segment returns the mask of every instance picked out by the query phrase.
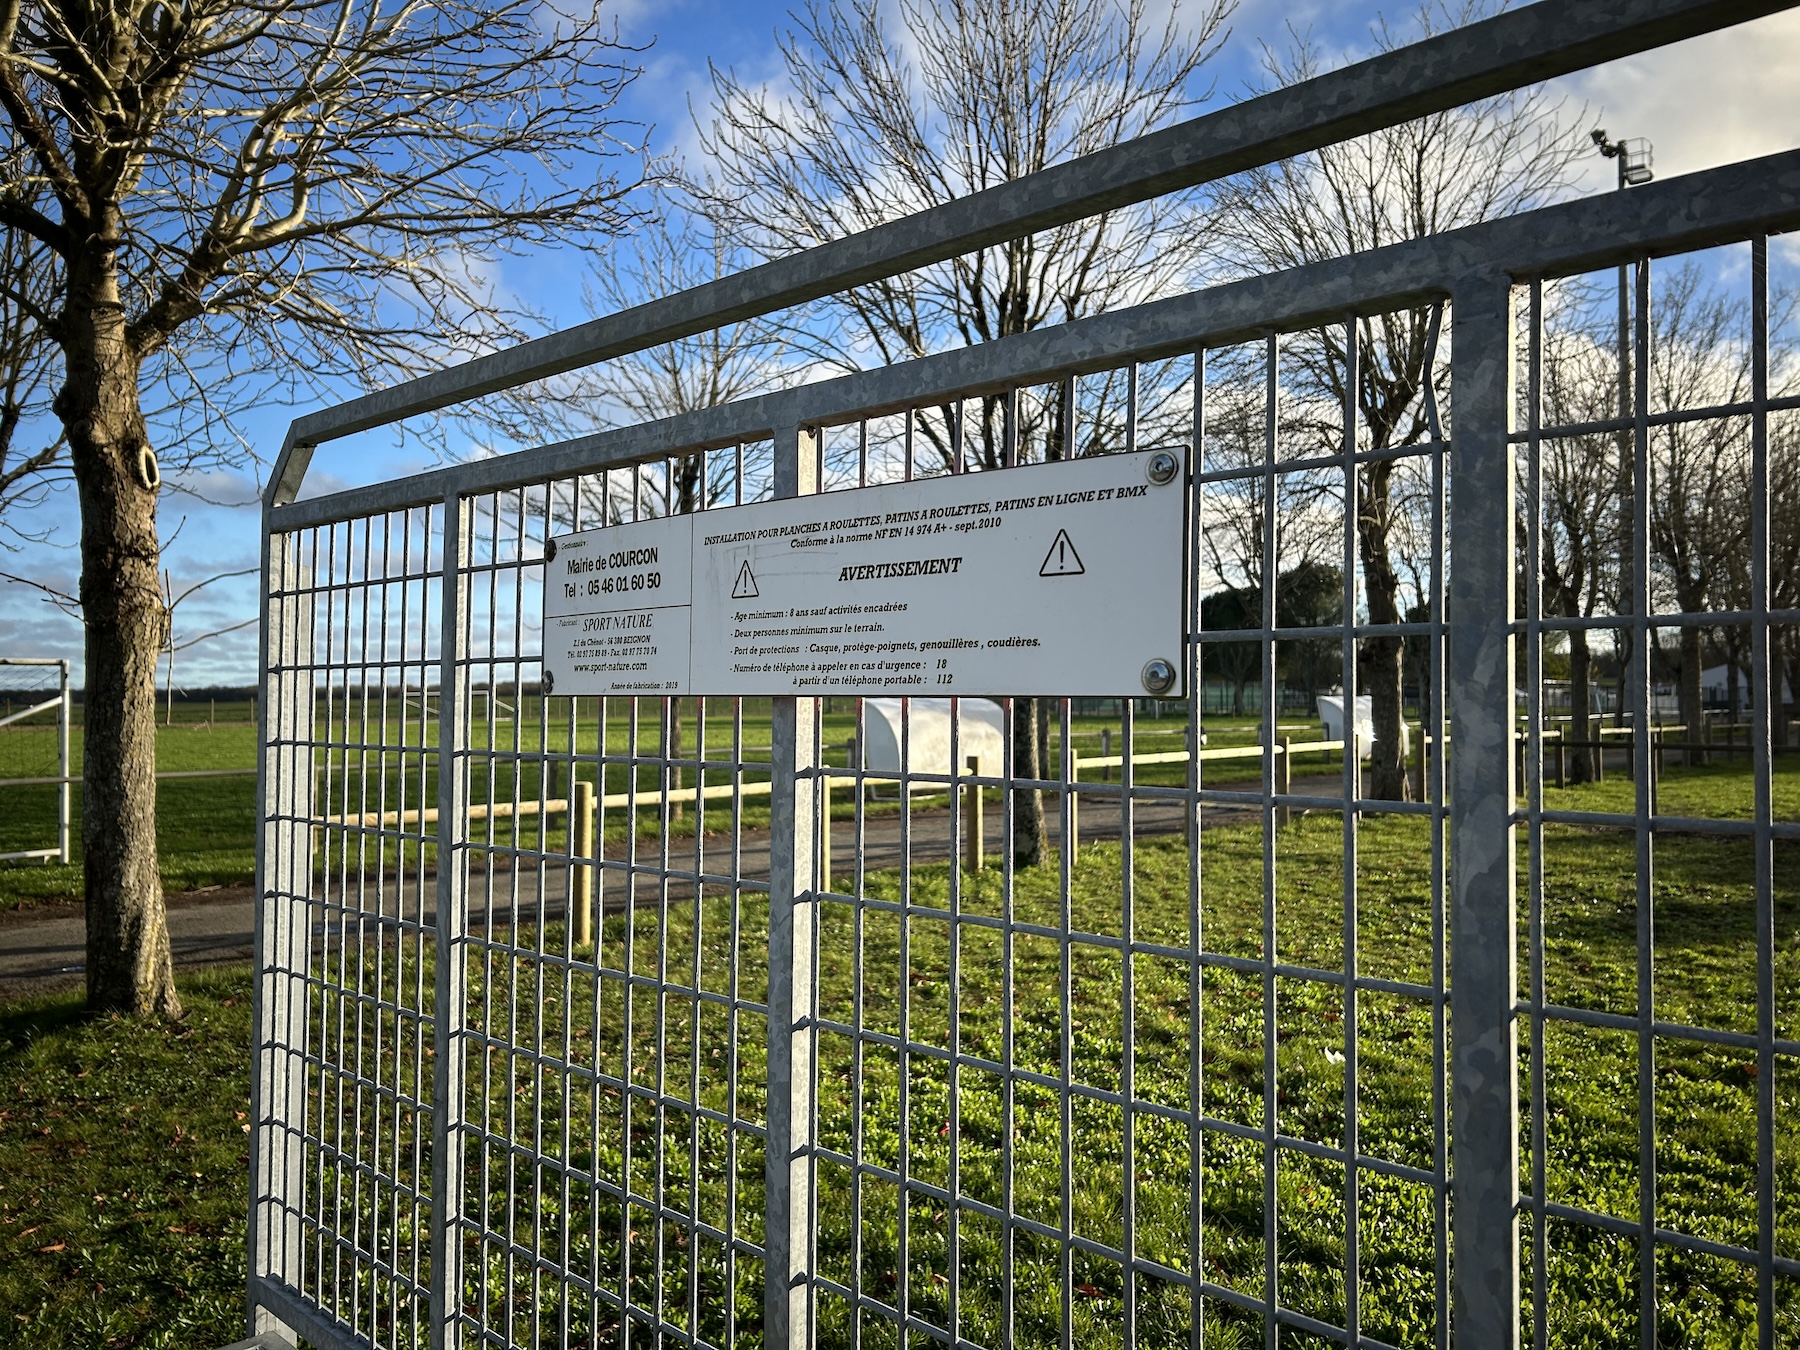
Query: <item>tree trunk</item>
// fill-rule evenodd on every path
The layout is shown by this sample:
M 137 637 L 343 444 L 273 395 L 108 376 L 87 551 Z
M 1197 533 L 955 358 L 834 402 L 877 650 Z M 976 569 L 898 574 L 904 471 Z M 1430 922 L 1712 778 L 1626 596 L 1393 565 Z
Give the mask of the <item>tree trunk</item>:
M 1777 746 L 1786 747 L 1790 737 L 1791 712 L 1788 697 L 1800 691 L 1800 636 L 1790 629 L 1785 640 L 1777 646 L 1777 651 L 1785 648 L 1785 659 L 1771 660 L 1769 699 L 1774 740 Z
M 1570 634 L 1571 645 L 1570 716 L 1570 739 L 1583 743 L 1568 760 L 1569 777 L 1572 784 L 1585 784 L 1595 780 L 1595 751 L 1586 744 L 1593 736 L 1594 727 L 1590 713 L 1591 655 L 1585 630 L 1573 630 Z
M 67 432 L 82 517 L 80 594 L 85 626 L 83 824 L 87 992 L 91 1010 L 179 1017 L 156 846 L 156 666 L 168 625 L 158 581 L 159 548 L 155 516 L 158 475 L 139 401 L 139 357 L 127 341 L 113 251 L 118 231 L 101 228 L 94 252 L 71 262 L 63 340 L 67 375 L 54 407 Z
M 668 787 L 671 792 L 681 791 L 683 775 L 678 764 L 672 763 L 681 757 L 682 733 L 682 701 L 679 696 L 669 699 L 668 756 L 671 762 L 668 773 Z M 671 823 L 679 821 L 682 814 L 682 805 L 679 801 L 669 802 L 669 819 Z M 701 780 L 697 775 L 696 784 Z
M 1367 793 L 1373 799 L 1403 801 L 1412 799 L 1403 750 L 1402 639 L 1396 636 L 1373 636 L 1364 640 L 1363 661 L 1366 674 L 1363 691 L 1370 696 L 1374 739 Z M 1358 515 L 1358 540 L 1364 574 L 1370 623 L 1380 625 L 1399 623 L 1398 582 L 1389 554 L 1387 532 L 1391 463 L 1379 462 L 1370 465 Z M 1354 741 L 1355 708 L 1345 709 L 1349 738 Z
M 1364 690 L 1371 699 L 1371 718 L 1375 740 L 1371 752 L 1368 794 L 1373 799 L 1403 801 L 1412 800 L 1411 786 L 1406 770 L 1402 736 L 1403 708 L 1402 704 L 1403 642 L 1398 637 L 1373 637 L 1365 640 L 1363 668 Z M 1349 720 L 1354 725 L 1353 709 Z
M 1016 867 L 1037 866 L 1044 859 L 1045 821 L 1041 791 L 1034 787 L 1014 789 L 1013 858 Z M 1041 699 L 1017 696 L 1013 701 L 1013 773 L 1015 778 L 1036 779 L 1041 777 L 1039 724 Z
M 1688 626 L 1681 629 L 1678 707 L 1683 726 L 1682 739 L 1691 747 L 1697 746 L 1703 740 L 1702 665 L 1702 633 L 1697 627 Z M 1691 766 L 1704 763 L 1705 752 L 1690 747 L 1684 754 L 1684 762 Z

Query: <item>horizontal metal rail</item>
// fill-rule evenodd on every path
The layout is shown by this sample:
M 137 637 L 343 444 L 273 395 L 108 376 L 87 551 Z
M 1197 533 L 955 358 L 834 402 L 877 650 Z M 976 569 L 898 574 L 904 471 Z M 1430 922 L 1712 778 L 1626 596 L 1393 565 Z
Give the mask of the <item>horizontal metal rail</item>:
M 173 771 L 160 771 L 154 775 L 158 781 L 223 777 L 254 776 L 257 771 L 254 767 Z M 77 783 L 83 781 L 80 774 L 68 774 L 6 779 L 0 779 L 0 788 L 28 786 L 47 786 Z
M 1135 766 L 1177 763 L 1253 759 L 1260 760 L 1268 751 L 1261 745 L 1204 748 L 1196 752 L 1186 750 L 1135 754 L 1129 757 L 1130 763 Z M 1310 753 L 1330 753 L 1343 751 L 1345 744 L 1344 740 L 1322 740 L 1314 742 L 1279 744 L 1273 747 L 1273 754 L 1294 756 Z M 1123 767 L 1127 761 L 1126 755 L 1092 756 L 1081 754 L 1078 761 L 1081 769 Z
M 1126 359 L 1151 360 L 1344 319 L 1347 314 L 1383 312 L 1445 298 L 1455 283 L 1473 270 L 1493 268 L 1519 281 L 1610 266 L 1650 254 L 1659 256 L 1800 227 L 1800 151 L 1789 151 L 1615 193 L 1578 200 L 1446 233 L 1219 286 L 1054 327 L 622 429 L 606 431 L 501 457 L 450 466 L 391 481 L 271 508 L 264 523 L 272 531 L 294 530 L 444 501 L 447 493 L 482 493 L 768 438 L 777 427 L 834 425 L 905 409 L 1104 369 Z
M 739 784 L 720 784 L 707 787 L 609 794 L 596 799 L 603 809 L 622 809 L 636 806 L 668 804 L 691 804 L 698 800 L 716 800 L 770 795 L 773 785 L 768 781 Z M 565 814 L 569 809 L 568 798 L 553 798 L 541 802 L 533 800 L 468 805 L 466 817 L 470 820 Z M 437 807 L 380 813 L 368 813 L 326 817 L 319 824 L 370 827 L 434 824 L 440 819 Z M 819 780 L 829 788 L 852 786 L 864 780 L 853 775 L 831 777 Z
M 1790 0 L 1545 0 L 1256 97 L 1186 122 L 812 249 L 301 417 L 291 425 L 264 499 L 271 507 L 295 500 L 315 445 L 536 380 L 769 313 L 1006 241 L 1187 188 L 1456 106 L 1787 9 Z

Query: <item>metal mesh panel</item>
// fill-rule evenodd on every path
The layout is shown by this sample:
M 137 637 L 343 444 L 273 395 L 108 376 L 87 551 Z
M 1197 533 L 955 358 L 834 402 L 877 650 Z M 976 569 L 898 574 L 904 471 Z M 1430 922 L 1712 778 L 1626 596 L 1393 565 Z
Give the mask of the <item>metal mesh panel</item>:
M 464 1164 L 459 1198 L 465 1335 L 499 1345 L 614 1343 L 638 1326 L 678 1344 L 736 1345 L 761 1325 L 760 1280 L 764 1165 L 761 1054 L 766 1032 L 768 715 L 737 700 L 557 697 L 542 691 L 539 652 L 544 544 L 549 534 L 666 511 L 685 495 L 689 505 L 739 500 L 749 479 L 741 448 L 708 464 L 638 466 L 623 473 L 473 499 L 465 587 L 470 642 L 462 688 L 469 826 L 458 873 L 467 891 L 465 1081 L 458 1114 Z M 571 807 L 594 812 L 591 840 L 570 836 Z
M 1607 1325 L 1650 1345 L 1700 1327 L 1733 1324 L 1765 1345 L 1791 1340 L 1799 1323 L 1788 1140 L 1778 1127 L 1800 1047 L 1784 1010 L 1792 1002 L 1790 844 L 1799 837 L 1787 797 L 1794 764 L 1783 658 L 1792 624 L 1791 565 L 1775 562 L 1793 486 L 1792 354 L 1771 343 L 1770 243 L 1761 237 L 1729 251 L 1619 269 L 1618 344 L 1569 342 L 1557 310 L 1571 305 L 1569 283 L 1534 283 L 1529 291 L 1519 456 L 1524 528 L 1520 556 L 1526 662 L 1521 743 L 1528 862 L 1521 899 L 1527 928 L 1521 1007 L 1530 1041 L 1524 1094 L 1531 1341 L 1549 1346 L 1583 1326 Z M 1720 662 L 1717 687 L 1695 684 L 1704 651 Z M 1585 537 L 1601 540 L 1599 560 L 1571 559 Z M 1581 516 L 1585 491 L 1604 503 L 1599 518 Z M 1610 309 L 1612 274 L 1592 279 Z
M 260 909 L 256 1159 L 259 1202 L 252 1226 L 253 1275 L 276 1278 L 372 1345 L 413 1345 L 423 1342 L 429 1279 L 433 1102 L 436 830 L 440 518 L 427 507 L 308 531 L 272 541 L 265 741 L 264 891 Z
M 1546 317 L 1562 271 L 1622 256 L 1615 215 L 1558 210 L 1548 246 L 1513 222 L 1489 228 L 1516 270 L 1470 269 L 1475 231 L 924 363 L 788 391 L 781 421 L 745 404 L 276 510 L 269 538 L 252 1299 L 317 1344 L 1043 1345 L 1313 1342 L 1409 1346 L 1654 1338 L 1721 1324 L 1791 1340 L 1790 1156 L 1782 1108 L 1799 1042 L 1787 1020 L 1787 847 L 1800 831 L 1783 768 L 1800 598 L 1776 593 L 1793 492 L 1791 358 L 1772 354 L 1768 241 L 1746 244 L 1749 293 L 1714 345 L 1731 379 L 1692 361 L 1644 262 L 1631 273 L 1625 412 L 1558 401 L 1573 356 Z M 1144 568 L 1189 567 L 1185 702 L 1048 698 L 573 698 L 549 686 L 540 661 L 544 545 L 557 534 L 661 514 L 1179 442 L 1192 470 L 1186 559 L 1145 550 Z M 1710 589 L 1696 589 L 1669 532 L 1684 436 L 1729 467 L 1744 516 Z M 1559 445 L 1596 454 L 1612 552 L 1587 602 L 1557 598 Z M 1695 650 L 1726 651 L 1745 702 L 1708 721 L 1688 679 Z M 1610 662 L 1617 707 L 1575 707 L 1574 634 Z M 1417 334 L 1392 367 L 1364 373 L 1389 322 Z

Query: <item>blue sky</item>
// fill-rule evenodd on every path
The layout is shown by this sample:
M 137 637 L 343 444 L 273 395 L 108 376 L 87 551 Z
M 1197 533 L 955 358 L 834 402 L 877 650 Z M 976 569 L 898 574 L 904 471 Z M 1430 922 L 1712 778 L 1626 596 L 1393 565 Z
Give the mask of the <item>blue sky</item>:
M 1670 176 L 1795 146 L 1800 119 L 1800 13 L 1795 11 L 1558 82 L 1571 114 L 1585 105 L 1616 135 L 1647 136 L 1654 142 L 1658 175 Z M 627 40 L 649 46 L 639 59 L 645 72 L 627 93 L 620 113 L 649 127 L 654 150 L 691 154 L 694 133 L 688 107 L 705 101 L 709 58 L 753 80 L 779 77 L 775 31 L 786 25 L 788 5 L 767 0 L 618 0 L 610 6 Z M 1310 31 L 1323 49 L 1350 59 L 1371 49 L 1371 27 L 1383 11 L 1374 4 L 1300 4 L 1244 0 L 1231 20 L 1231 38 L 1211 69 L 1214 105 L 1242 98 L 1255 73 L 1260 41 L 1280 42 L 1287 24 Z M 257 515 L 253 505 L 229 509 L 166 493 L 159 513 L 176 590 L 209 575 L 256 565 Z M 0 583 L 0 654 L 70 656 L 80 665 L 80 628 L 25 587 Z M 75 590 L 77 522 L 71 492 L 61 492 L 29 523 L 49 533 L 47 542 L 0 557 L 0 569 Z M 580 286 L 566 260 L 551 254 L 508 262 L 496 280 L 547 313 L 556 326 L 582 321 Z M 249 683 L 256 673 L 253 627 L 208 641 L 177 656 L 177 685 Z M 178 639 L 234 624 L 255 614 L 254 579 L 221 582 L 182 604 L 175 619 Z M 323 450 L 315 464 L 313 486 L 397 474 L 423 467 L 422 459 L 363 439 L 350 451 Z M 259 487 L 252 473 L 218 475 L 205 485 L 210 498 L 251 503 Z M 258 447 L 270 454 L 299 408 L 269 407 L 255 420 Z M 1612 187 L 1612 166 L 1595 157 L 1581 187 L 1595 192 Z M 1385 12 L 1402 18 L 1410 7 L 1397 6 Z

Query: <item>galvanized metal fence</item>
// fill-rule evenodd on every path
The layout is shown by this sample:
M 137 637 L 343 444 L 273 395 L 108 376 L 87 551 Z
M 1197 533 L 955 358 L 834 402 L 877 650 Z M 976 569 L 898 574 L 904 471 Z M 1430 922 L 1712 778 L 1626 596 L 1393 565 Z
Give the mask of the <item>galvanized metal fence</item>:
M 308 445 L 572 362 L 567 345 L 298 423 L 267 508 L 264 749 L 250 1298 L 254 1331 L 328 1345 L 1023 1345 L 1556 1343 L 1564 1292 L 1633 1271 L 1607 1316 L 1648 1347 L 1669 1318 L 1720 1307 L 1763 1346 L 1792 1338 L 1796 1313 L 1782 1086 L 1800 1049 L 1782 1016 L 1786 948 L 1777 845 L 1800 836 L 1777 796 L 1770 642 L 1800 618 L 1770 599 L 1769 436 L 1800 401 L 1770 393 L 1769 233 L 1800 225 L 1800 155 L 1789 153 L 657 423 L 319 498 L 294 500 Z M 1003 762 L 967 764 L 955 704 L 948 763 L 915 758 L 904 713 L 898 769 L 871 769 L 861 701 L 563 697 L 541 688 L 543 546 L 553 535 L 680 507 L 680 465 L 700 464 L 693 510 L 973 468 L 970 437 L 996 436 L 1002 474 L 1094 441 L 1193 445 L 1192 558 L 1217 515 L 1253 499 L 1262 536 L 1261 622 L 1225 632 L 1202 625 L 1195 574 L 1185 688 L 1198 694 L 1208 644 L 1256 644 L 1262 694 L 1254 778 L 1196 756 L 1143 755 L 1131 704 L 1114 721 L 1119 774 L 1075 776 L 1098 728 L 1067 700 L 1004 700 Z M 1715 422 L 1750 447 L 1745 609 L 1661 613 L 1649 556 L 1655 436 Z M 1336 647 L 1348 700 L 1372 641 L 1406 642 L 1425 672 L 1410 801 L 1372 796 L 1355 753 L 1307 765 L 1282 753 L 1275 693 L 1283 652 L 1302 642 Z M 1543 447 L 1568 436 L 1625 437 L 1632 599 L 1623 613 L 1557 619 L 1542 612 Z M 1673 815 L 1654 797 L 1653 634 L 1663 628 L 1741 631 L 1748 653 L 1749 759 L 1729 786 L 1697 780 Z M 1754 379 L 1726 405 L 1655 405 L 1651 257 L 1743 241 Z M 1630 801 L 1562 809 L 1545 792 L 1544 665 L 1575 630 L 1618 634 L 1634 772 Z M 1743 985 L 1728 1026 L 1713 1002 L 1658 999 L 1657 858 L 1702 837 L 1745 851 Z M 1543 294 L 1557 278 L 1617 264 L 1637 276 L 1634 408 L 1573 426 L 1544 413 Z M 1428 316 L 1421 434 L 1405 445 L 1371 441 L 1353 396 L 1334 408 L 1303 388 L 1283 350 L 1329 341 L 1357 371 L 1359 320 L 1405 310 Z M 1741 16 L 1741 6 L 1562 6 L 1380 69 L 1415 78 L 1376 118 L 1468 96 L 1471 64 L 1546 18 L 1641 45 Z M 1689 1124 L 1659 1113 L 1659 1067 L 1699 1049 L 1741 1055 L 1707 1100 L 1713 1129 L 1747 1108 L 1755 1121 L 1725 1204 L 1668 1204 L 1658 1174 Z M 1426 542 L 1413 618 L 1368 621 L 1357 521 L 1375 475 L 1405 475 Z M 1633 1099 L 1634 1165 L 1600 1186 L 1558 1132 L 1594 1059 L 1582 1036 L 1628 1049 L 1613 1092 Z M 1288 487 L 1333 537 L 1344 586 L 1336 623 L 1278 625 Z M 1558 874 L 1610 836 L 1626 840 L 1628 937 L 1596 925 L 1596 897 Z M 1208 410 L 1249 390 L 1261 411 L 1257 454 L 1226 454 Z M 1624 940 L 1634 979 L 1599 992 L 1570 973 L 1603 947 Z M 635 334 L 586 335 L 588 357 L 668 338 L 681 322 L 649 316 Z M 1516 83 L 1577 61 L 1556 37 L 1494 79 Z M 1047 804 L 1043 864 L 1015 862 L 1032 792 Z M 989 868 L 965 859 L 971 793 L 988 795 Z M 1029 773 L 1019 721 L 1038 714 L 1049 758 Z M 767 280 L 766 300 L 856 279 Z M 685 302 L 725 322 L 722 293 Z

